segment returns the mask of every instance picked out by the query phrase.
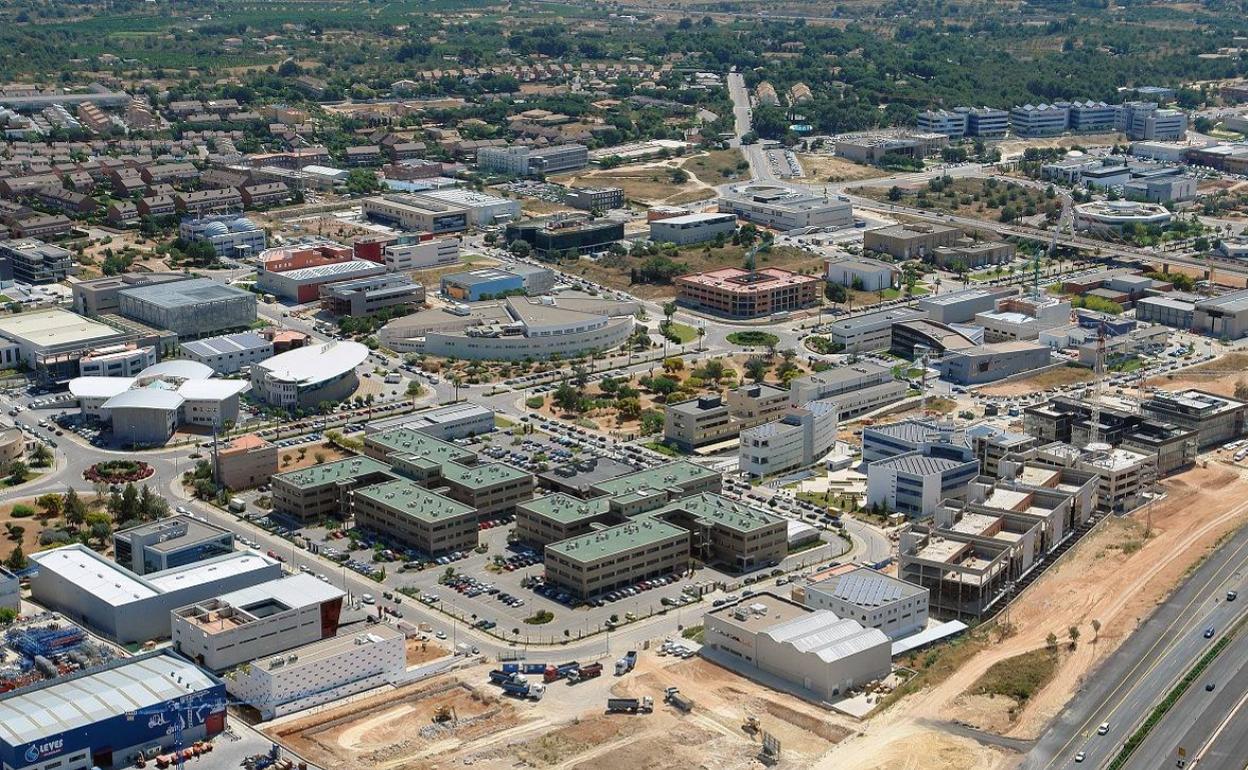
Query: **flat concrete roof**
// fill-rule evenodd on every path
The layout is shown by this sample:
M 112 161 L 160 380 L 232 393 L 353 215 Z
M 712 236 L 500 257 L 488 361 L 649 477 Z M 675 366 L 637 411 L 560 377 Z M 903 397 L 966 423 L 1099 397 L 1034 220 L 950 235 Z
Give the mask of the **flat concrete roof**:
M 609 508 L 609 498 L 604 496 L 587 500 L 580 499 L 564 493 L 555 493 L 517 504 L 517 507 L 563 524 L 570 524 L 585 519 L 597 517 L 607 512 Z
M 6 315 L 0 318 L 0 334 L 12 340 L 42 347 L 51 347 L 64 345 L 97 343 L 101 340 L 123 336 L 123 332 L 113 327 L 78 315 L 67 310 L 53 308 L 45 310 Z

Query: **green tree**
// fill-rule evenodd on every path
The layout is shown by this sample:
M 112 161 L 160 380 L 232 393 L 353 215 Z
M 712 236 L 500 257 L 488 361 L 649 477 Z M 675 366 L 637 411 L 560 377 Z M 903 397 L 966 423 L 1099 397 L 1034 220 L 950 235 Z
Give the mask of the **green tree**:
M 12 484 L 20 484 L 27 480 L 30 476 L 29 468 L 25 462 L 20 460 L 15 460 L 9 465 L 8 470 L 9 478 Z
M 87 513 L 87 507 L 85 503 L 73 488 L 69 488 L 65 494 L 62 507 L 64 518 L 67 524 L 76 530 L 82 526 L 86 519 Z
M 755 356 L 748 359 L 745 364 L 745 371 L 747 376 L 753 381 L 757 383 L 763 381 L 770 367 L 768 362 L 763 358 L 759 356 Z
M 10 570 L 19 571 L 25 569 L 28 563 L 27 559 L 20 543 L 15 546 L 13 550 L 6 559 L 4 563 Z
M 582 398 L 580 390 L 565 380 L 558 387 L 553 395 L 553 403 L 566 412 L 577 412 L 581 411 Z
M 40 519 L 45 522 L 61 515 L 63 500 L 61 496 L 55 493 L 47 493 L 36 498 L 36 505 L 40 511 Z

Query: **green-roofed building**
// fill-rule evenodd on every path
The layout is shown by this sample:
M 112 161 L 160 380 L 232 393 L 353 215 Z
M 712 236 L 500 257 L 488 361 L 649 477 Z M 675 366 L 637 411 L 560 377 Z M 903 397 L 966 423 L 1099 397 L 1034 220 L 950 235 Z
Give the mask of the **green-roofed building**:
M 786 520 L 761 508 L 735 501 L 714 493 L 703 493 L 678 500 L 648 515 L 684 528 L 691 533 L 691 552 L 704 563 L 717 563 L 737 572 L 753 570 L 778 564 L 788 553 L 788 526 Z
M 531 499 L 536 485 L 536 480 L 533 474 L 504 463 L 497 462 L 469 465 L 453 462 L 442 464 L 440 485 L 446 487 L 448 496 L 477 510 L 479 517 L 485 519 L 501 514 L 513 513 L 517 504 Z
M 356 526 L 373 530 L 429 555 L 437 555 L 448 552 L 475 548 L 478 543 L 478 513 L 472 508 L 445 496 L 424 488 L 407 479 L 395 479 L 381 483 L 356 489 L 352 495 Z
M 522 540 L 537 546 L 541 546 L 591 532 L 594 524 L 606 522 L 614 518 L 609 505 L 610 498 L 600 497 L 589 500 L 584 500 L 565 493 L 559 492 L 534 499 L 517 505 L 515 535 Z
M 364 454 L 374 459 L 392 464 L 397 472 L 421 482 L 433 481 L 441 474 L 442 466 L 453 461 L 473 462 L 476 455 L 472 451 L 457 445 L 442 441 L 409 427 L 401 427 L 367 435 L 364 440 Z
M 720 473 L 685 460 L 681 460 L 649 469 L 639 471 L 595 484 L 593 488 L 598 494 L 619 495 L 640 490 L 660 490 L 666 492 L 669 499 L 675 499 L 704 492 L 720 492 L 722 479 Z
M 644 516 L 633 521 L 547 545 L 545 549 L 546 579 L 583 598 L 631 585 L 641 580 L 684 571 L 688 567 L 690 535 L 688 531 L 655 518 Z
M 326 516 L 348 516 L 350 512 L 350 491 L 359 487 L 395 478 L 388 465 L 370 457 L 356 456 L 279 474 L 272 476 L 272 491 L 273 509 L 275 513 L 291 516 L 305 521 Z

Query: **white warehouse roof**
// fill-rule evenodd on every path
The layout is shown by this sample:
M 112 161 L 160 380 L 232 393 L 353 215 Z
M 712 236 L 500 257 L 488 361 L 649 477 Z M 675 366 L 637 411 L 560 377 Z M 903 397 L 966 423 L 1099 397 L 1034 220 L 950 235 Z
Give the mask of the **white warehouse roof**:
M 215 372 L 211 367 L 198 362 L 187 360 L 170 360 L 158 363 L 144 369 L 136 376 L 140 379 L 160 376 L 165 377 L 179 378 L 191 380 L 196 379 L 206 379 L 212 377 Z
M 134 384 L 134 378 L 124 377 L 86 376 L 72 379 L 68 385 L 71 395 L 77 398 L 100 398 L 109 399 L 129 389 Z
M 45 685 L 18 691 L 0 699 L 0 739 L 11 746 L 30 743 L 79 730 L 107 719 L 139 711 L 212 687 L 218 683 L 189 661 L 163 651 L 138 658 L 121 660 L 115 664 L 80 675 L 50 681 Z
M 139 388 L 124 391 L 110 398 L 100 408 L 104 410 L 110 410 L 119 408 L 164 410 L 173 412 L 181 407 L 185 399 L 177 393 L 159 388 Z
M 878 629 L 867 629 L 851 619 L 841 619 L 831 611 L 817 610 L 808 614 L 769 628 L 763 633 L 778 643 L 791 645 L 798 652 L 816 654 L 824 662 L 832 662 L 870 649 L 876 646 L 890 644 L 888 637 Z
M 291 608 L 298 608 L 326 602 L 344 596 L 343 591 L 308 574 L 300 573 L 259 584 L 221 595 L 218 600 L 233 607 L 243 607 L 271 599 L 279 602 Z
M 258 369 L 266 371 L 272 379 L 306 385 L 333 378 L 363 363 L 367 358 L 369 352 L 367 347 L 360 343 L 348 341 L 335 341 L 317 345 L 305 346 L 281 354 L 254 365 Z
M 240 380 L 206 379 L 202 380 L 189 380 L 181 384 L 176 393 L 188 400 L 202 401 L 209 400 L 222 400 L 237 395 L 251 386 L 246 381 Z
M 111 607 L 118 606 L 153 597 L 159 594 L 148 582 L 126 569 L 79 544 L 76 544 L 33 554 L 29 557 L 41 570 L 46 569 L 54 572 Z

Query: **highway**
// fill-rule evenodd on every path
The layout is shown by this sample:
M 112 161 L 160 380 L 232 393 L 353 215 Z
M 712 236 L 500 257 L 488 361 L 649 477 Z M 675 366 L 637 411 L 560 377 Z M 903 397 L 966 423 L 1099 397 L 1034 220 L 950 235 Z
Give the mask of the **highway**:
M 1183 753 L 1189 768 L 1198 767 L 1213 770 L 1243 770 L 1248 764 L 1248 634 L 1241 633 L 1223 651 L 1187 691 L 1135 752 L 1126 767 L 1130 770 L 1151 770 L 1163 766 L 1173 766 Z M 1210 682 L 1216 687 L 1212 693 L 1205 689 Z
M 1172 596 L 1138 626 L 1114 655 L 1092 676 L 1026 757 L 1022 767 L 1028 770 L 1074 767 L 1076 753 L 1085 752 L 1086 756 L 1080 767 L 1101 768 L 1108 764 L 1149 712 L 1217 640 L 1204 638 L 1203 631 L 1212 625 L 1220 634 L 1248 612 L 1248 600 L 1225 601 L 1226 590 L 1238 590 L 1243 596 L 1248 588 L 1248 528 L 1241 528 L 1182 583 Z M 1140 767 L 1158 768 L 1166 757 L 1156 757 L 1157 752 L 1169 753 L 1172 749 L 1164 747 L 1139 756 Z M 1109 722 L 1107 735 L 1097 735 L 1098 725 Z M 1199 690 L 1205 696 L 1202 680 Z

